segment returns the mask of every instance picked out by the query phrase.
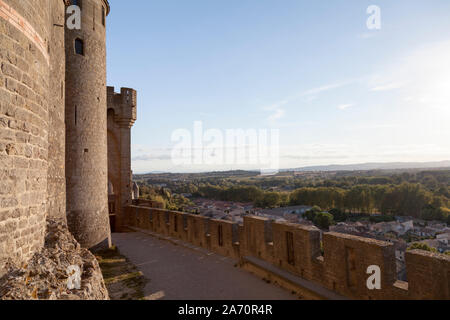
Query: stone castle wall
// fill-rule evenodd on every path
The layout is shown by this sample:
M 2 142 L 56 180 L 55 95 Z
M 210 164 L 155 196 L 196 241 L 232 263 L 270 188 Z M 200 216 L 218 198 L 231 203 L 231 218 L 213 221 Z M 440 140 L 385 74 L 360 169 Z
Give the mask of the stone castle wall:
M 24 262 L 43 245 L 47 207 L 47 190 L 49 119 L 49 89 L 51 85 L 49 77 L 51 68 L 49 53 L 51 49 L 50 42 L 52 38 L 52 18 L 49 0 L 0 0 L 0 274 L 2 270 L 2 263 L 9 258 L 18 263 Z
M 82 0 L 82 30 L 70 30 L 65 27 L 66 7 L 73 2 L 66 0 L 0 0 L 0 275 L 6 260 L 10 259 L 15 263 L 23 263 L 43 247 L 45 232 L 45 219 L 52 218 L 68 222 L 69 228 L 84 247 L 91 247 L 110 236 L 108 213 L 107 173 L 106 32 L 106 16 L 109 12 L 108 0 Z M 84 46 L 84 55 L 75 54 L 75 39 L 82 39 Z
M 450 257 L 417 250 L 407 252 L 406 261 L 408 282 L 396 280 L 395 251 L 392 243 L 331 232 L 323 234 L 323 256 L 321 247 L 320 232 L 317 228 L 295 224 L 274 222 L 266 218 L 247 216 L 242 225 L 226 221 L 210 219 L 202 216 L 139 206 L 128 206 L 125 211 L 128 225 L 185 241 L 219 254 L 239 259 L 242 265 L 251 265 L 247 268 L 265 277 L 277 277 L 269 268 L 257 268 L 249 262 L 253 257 L 308 282 L 344 297 L 355 299 L 450 299 Z M 368 277 L 367 268 L 373 265 L 379 266 L 381 270 L 381 290 L 369 290 L 366 284 Z M 292 282 L 283 279 L 278 283 L 285 282 L 284 287 L 295 288 Z

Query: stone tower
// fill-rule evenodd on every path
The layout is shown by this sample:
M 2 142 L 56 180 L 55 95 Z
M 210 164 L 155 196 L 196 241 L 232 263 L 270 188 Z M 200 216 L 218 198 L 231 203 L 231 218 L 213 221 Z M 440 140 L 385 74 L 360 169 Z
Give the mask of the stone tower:
M 109 5 L 107 0 L 77 0 L 71 4 L 78 4 L 81 8 L 81 29 L 66 30 L 65 37 L 66 63 L 66 163 L 67 221 L 70 230 L 83 247 L 92 247 L 110 237 L 108 208 L 107 145 L 106 43 L 106 17 L 109 12 Z
M 132 200 L 132 190 L 131 153 L 131 129 L 136 120 L 137 112 L 137 94 L 135 90 L 128 88 L 121 88 L 120 93 L 114 93 L 114 87 L 107 87 L 108 126 L 108 179 L 113 191 L 109 196 L 109 208 L 116 231 L 120 231 L 123 224 L 123 208 L 130 205 Z

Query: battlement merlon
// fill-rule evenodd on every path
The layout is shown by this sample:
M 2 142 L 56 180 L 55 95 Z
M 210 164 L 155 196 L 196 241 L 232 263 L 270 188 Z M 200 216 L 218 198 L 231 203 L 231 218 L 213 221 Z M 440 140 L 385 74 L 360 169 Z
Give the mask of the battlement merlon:
M 105 2 L 106 10 L 106 15 L 109 15 L 110 11 L 110 5 L 108 0 L 103 0 L 104 4 Z
M 103 0 L 103 1 L 105 5 L 106 11 L 106 15 L 109 15 L 110 11 L 110 5 L 108 0 Z M 64 0 L 64 2 L 66 6 L 70 6 L 72 4 L 70 0 Z
M 115 87 L 107 87 L 107 109 L 114 109 L 114 119 L 120 126 L 125 127 L 131 128 L 135 122 L 137 118 L 137 93 L 135 89 L 129 88 L 121 88 L 120 93 L 115 93 Z
M 111 6 L 109 5 L 109 1 L 107 0 L 103 0 L 103 2 L 105 5 L 106 11 L 106 15 L 110 15 L 109 14 L 111 11 Z M 64 4 L 67 6 L 69 6 L 73 3 L 69 0 L 64 0 Z

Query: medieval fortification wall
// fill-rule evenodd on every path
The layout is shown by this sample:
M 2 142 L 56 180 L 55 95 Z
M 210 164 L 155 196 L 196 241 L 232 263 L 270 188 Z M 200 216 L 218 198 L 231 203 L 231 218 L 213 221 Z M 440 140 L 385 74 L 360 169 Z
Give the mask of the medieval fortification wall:
M 286 287 L 304 290 L 308 287 L 317 287 L 309 293 L 309 297 L 322 298 L 333 294 L 320 296 L 320 292 L 327 291 L 343 297 L 355 299 L 450 299 L 450 257 L 417 250 L 407 252 L 406 261 L 408 282 L 396 280 L 395 250 L 392 243 L 331 232 L 322 234 L 323 254 L 321 248 L 320 232 L 317 228 L 295 224 L 274 222 L 266 218 L 249 216 L 244 218 L 243 225 L 226 221 L 216 220 L 201 216 L 134 205 L 126 208 L 127 223 L 131 226 L 147 230 L 193 244 L 224 256 L 231 257 L 239 260 L 241 265 L 264 278 L 282 283 Z M 373 265 L 381 267 L 381 290 L 371 290 L 367 287 L 368 267 Z M 299 281 L 291 280 L 289 276 L 280 276 L 276 269 L 298 277 Z M 300 283 L 305 280 L 307 284 L 303 287 Z
M 119 123 L 122 149 L 125 155 L 119 155 L 118 168 L 108 166 L 106 62 L 106 18 L 110 9 L 108 0 L 0 0 L 0 276 L 7 259 L 18 265 L 29 260 L 31 256 L 43 247 L 47 218 L 58 219 L 65 222 L 82 247 L 89 248 L 110 237 L 110 230 L 108 206 L 108 169 L 113 174 L 120 169 L 121 178 L 116 188 L 130 194 L 121 196 L 131 202 L 131 192 L 127 188 L 131 183 L 129 140 L 131 126 L 136 119 L 136 92 L 131 89 L 123 89 L 125 103 L 119 105 L 116 98 L 110 101 L 111 109 L 120 112 Z M 81 29 L 70 29 L 66 27 L 67 7 L 76 3 L 81 9 Z

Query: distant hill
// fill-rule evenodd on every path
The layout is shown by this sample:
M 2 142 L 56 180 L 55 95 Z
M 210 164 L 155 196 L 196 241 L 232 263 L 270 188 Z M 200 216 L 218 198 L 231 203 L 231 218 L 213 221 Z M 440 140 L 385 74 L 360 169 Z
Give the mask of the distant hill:
M 287 174 L 290 172 L 327 172 L 350 171 L 392 170 L 435 169 L 450 169 L 450 160 L 434 162 L 402 162 L 380 163 L 365 163 L 359 164 L 337 165 L 308 166 L 304 167 L 285 169 L 280 169 L 280 174 Z M 133 174 L 134 178 L 139 179 L 157 178 L 185 179 L 202 177 L 203 178 L 216 178 L 220 177 L 224 178 L 231 177 L 248 177 L 257 176 L 261 173 L 259 171 L 243 170 L 236 170 L 232 171 L 218 171 L 208 172 L 186 173 L 175 173 L 156 171 L 150 172 L 143 174 Z
M 338 165 L 334 165 L 312 166 L 289 169 L 281 170 L 284 171 L 349 171 L 374 170 L 385 170 L 408 169 L 417 169 L 446 168 L 450 168 L 450 159 L 445 161 L 433 162 L 402 162 L 380 163 L 364 163 L 360 164 Z
M 182 179 L 205 178 L 220 178 L 243 177 L 248 177 L 257 176 L 261 173 L 258 171 L 233 170 L 235 171 L 216 171 L 210 172 L 188 173 L 180 173 L 160 172 L 156 172 L 156 171 L 143 174 L 133 174 L 134 179 L 147 179 L 151 178 L 153 179 L 157 178 L 166 179 Z

